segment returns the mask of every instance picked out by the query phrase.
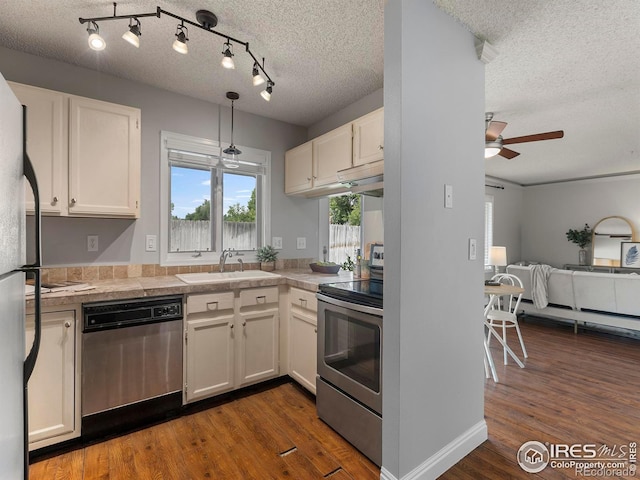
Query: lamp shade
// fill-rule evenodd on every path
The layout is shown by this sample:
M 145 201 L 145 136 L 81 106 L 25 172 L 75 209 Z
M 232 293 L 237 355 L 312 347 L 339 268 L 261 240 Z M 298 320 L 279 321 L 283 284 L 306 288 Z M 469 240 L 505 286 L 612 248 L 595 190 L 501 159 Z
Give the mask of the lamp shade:
M 500 266 L 507 266 L 507 260 L 506 247 L 502 246 L 492 246 L 489 253 L 489 265 Z

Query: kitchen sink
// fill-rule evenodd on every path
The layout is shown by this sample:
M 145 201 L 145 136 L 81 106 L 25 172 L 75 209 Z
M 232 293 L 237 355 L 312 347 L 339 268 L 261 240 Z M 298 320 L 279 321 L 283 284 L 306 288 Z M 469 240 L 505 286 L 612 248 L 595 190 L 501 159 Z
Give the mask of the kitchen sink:
M 177 274 L 176 277 L 188 284 L 199 284 L 225 282 L 235 280 L 255 280 L 280 277 L 280 275 L 260 270 L 248 270 L 244 271 L 216 272 L 189 273 L 185 274 Z

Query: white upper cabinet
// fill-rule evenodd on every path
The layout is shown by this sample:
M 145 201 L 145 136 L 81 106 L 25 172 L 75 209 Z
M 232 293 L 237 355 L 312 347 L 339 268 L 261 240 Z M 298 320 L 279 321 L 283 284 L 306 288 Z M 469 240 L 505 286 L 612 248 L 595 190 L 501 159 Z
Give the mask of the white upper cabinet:
M 384 159 L 384 110 L 381 108 L 373 112 L 358 119 L 353 122 L 353 131 L 354 135 L 353 142 L 353 166 L 362 165 Z
M 79 97 L 70 97 L 69 173 L 69 215 L 97 216 L 137 217 L 139 209 L 140 177 L 140 111 L 137 109 Z
M 68 216 L 134 218 L 139 217 L 140 205 L 140 170 L 141 154 L 140 131 L 140 109 L 85 98 L 25 85 L 10 83 L 11 87 L 20 101 L 27 106 L 27 151 L 34 167 L 39 185 L 41 210 L 44 214 Z M 33 196 L 27 186 L 27 211 L 34 212 Z
M 312 188 L 313 167 L 312 162 L 312 142 L 310 141 L 290 150 L 285 153 L 285 194 L 291 194 L 308 190 Z
M 331 131 L 317 138 L 312 141 L 313 151 L 313 187 L 319 187 L 337 183 L 337 171 L 351 167 L 352 145 L 352 127 L 350 123 Z
M 37 174 L 41 211 L 46 214 L 60 215 L 65 211 L 68 199 L 67 190 L 68 114 L 67 99 L 64 94 L 49 90 L 9 82 L 14 93 L 22 104 L 27 107 L 27 153 Z M 28 183 L 25 191 L 26 208 L 31 214 L 34 210 L 34 203 L 33 194 Z

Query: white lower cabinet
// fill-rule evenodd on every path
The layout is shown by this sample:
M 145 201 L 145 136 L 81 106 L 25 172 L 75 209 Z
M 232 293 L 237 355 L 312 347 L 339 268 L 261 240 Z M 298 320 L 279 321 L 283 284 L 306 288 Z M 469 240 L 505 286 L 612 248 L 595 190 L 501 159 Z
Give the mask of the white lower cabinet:
M 75 310 L 42 313 L 42 330 L 39 352 L 33 373 L 28 383 L 28 414 L 29 448 L 32 450 L 64 441 L 80 435 L 79 382 L 78 374 L 79 368 L 76 363 L 79 333 L 76 329 L 76 309 Z M 33 314 L 26 314 L 26 352 L 28 353 L 33 342 L 35 326 Z
M 290 376 L 308 390 L 315 394 L 316 390 L 317 358 L 317 301 L 315 297 L 315 293 L 292 287 L 290 293 L 289 353 L 289 372 Z
M 242 289 L 237 297 L 234 292 L 188 295 L 186 303 L 185 330 L 185 380 L 184 399 L 185 403 L 196 401 L 277 376 L 279 372 L 279 322 L 278 287 Z

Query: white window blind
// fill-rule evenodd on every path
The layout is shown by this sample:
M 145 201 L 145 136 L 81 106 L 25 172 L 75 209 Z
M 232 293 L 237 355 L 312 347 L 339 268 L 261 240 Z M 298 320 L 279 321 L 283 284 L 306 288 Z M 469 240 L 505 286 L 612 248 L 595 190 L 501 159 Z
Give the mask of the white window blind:
M 490 250 L 493 245 L 493 207 L 494 197 L 490 195 L 485 195 L 485 237 L 484 258 L 484 262 L 485 268 L 492 268 L 489 264 L 489 254 Z

